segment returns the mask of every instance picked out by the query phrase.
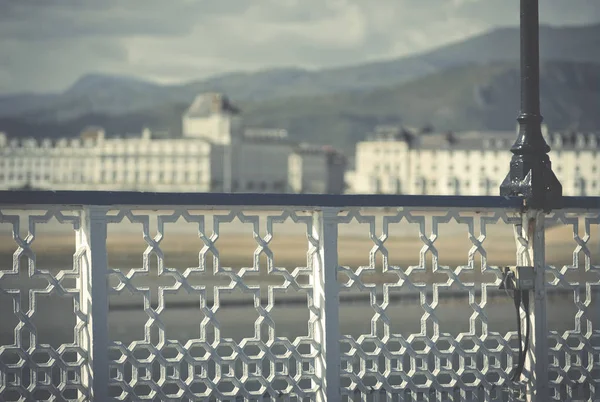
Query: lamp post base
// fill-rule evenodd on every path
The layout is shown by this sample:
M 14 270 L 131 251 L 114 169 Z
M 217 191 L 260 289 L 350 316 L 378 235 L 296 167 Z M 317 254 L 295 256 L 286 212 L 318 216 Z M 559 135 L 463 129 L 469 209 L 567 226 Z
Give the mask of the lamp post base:
M 510 170 L 500 187 L 500 196 L 524 196 L 525 208 L 543 210 L 547 212 L 553 209 L 559 209 L 563 207 L 562 192 L 562 186 L 552 170 L 550 159 L 546 153 L 542 156 L 536 155 L 514 155 L 510 164 Z

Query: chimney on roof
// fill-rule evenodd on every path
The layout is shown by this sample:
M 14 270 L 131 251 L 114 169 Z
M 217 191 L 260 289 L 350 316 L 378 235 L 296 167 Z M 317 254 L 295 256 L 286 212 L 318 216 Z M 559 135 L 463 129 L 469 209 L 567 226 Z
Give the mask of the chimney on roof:
M 449 131 L 447 132 L 446 133 L 446 141 L 451 145 L 456 143 L 457 141 L 457 139 L 455 134 L 453 131 Z
M 98 126 L 86 126 L 80 133 L 80 138 L 84 140 L 100 140 L 105 138 L 105 131 L 102 127 Z
M 212 97 L 212 109 L 213 113 L 216 113 L 221 111 L 222 107 L 222 98 L 221 94 L 214 94 Z
M 427 134 L 432 133 L 434 132 L 434 128 L 432 124 L 427 124 L 421 128 L 420 131 L 421 134 Z

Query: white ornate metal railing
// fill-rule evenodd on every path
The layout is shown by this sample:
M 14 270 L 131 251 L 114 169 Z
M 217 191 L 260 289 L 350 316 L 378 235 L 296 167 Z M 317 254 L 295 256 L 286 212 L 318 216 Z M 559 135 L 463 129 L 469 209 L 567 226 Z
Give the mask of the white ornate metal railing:
M 220 195 L 101 195 L 90 193 L 2 193 L 0 215 L 0 401 L 59 400 L 210 400 L 335 401 L 340 400 L 461 401 L 545 400 L 598 400 L 600 379 L 600 344 L 598 291 L 600 268 L 592 263 L 599 255 L 600 203 L 593 199 L 572 199 L 567 209 L 546 214 L 520 213 L 520 200 L 495 197 L 409 197 Z M 506 265 L 540 266 L 529 306 L 531 333 L 523 374 L 515 382 L 511 379 L 519 360 L 517 320 L 512 298 L 499 288 L 503 281 L 502 267 Z M 520 307 L 524 329 L 527 309 Z

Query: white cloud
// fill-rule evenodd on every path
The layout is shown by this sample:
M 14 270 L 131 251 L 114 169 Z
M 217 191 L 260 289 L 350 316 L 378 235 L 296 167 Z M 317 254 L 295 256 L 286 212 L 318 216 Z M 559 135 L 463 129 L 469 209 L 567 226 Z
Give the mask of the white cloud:
M 0 2 L 0 92 L 28 90 L 61 90 L 86 72 L 99 72 L 132 75 L 164 81 L 181 81 L 201 78 L 214 73 L 282 66 L 321 67 L 358 63 L 384 58 L 391 58 L 425 50 L 478 33 L 497 25 L 516 25 L 518 21 L 518 2 L 502 0 L 188 0 L 100 0 L 89 2 L 74 0 Z M 600 21 L 600 8 L 597 0 L 547 0 L 541 4 L 542 21 L 570 23 Z

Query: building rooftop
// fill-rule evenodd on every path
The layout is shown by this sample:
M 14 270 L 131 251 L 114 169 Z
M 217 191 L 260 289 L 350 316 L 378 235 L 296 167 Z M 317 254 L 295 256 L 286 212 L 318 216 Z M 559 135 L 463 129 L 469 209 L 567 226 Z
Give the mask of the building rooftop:
M 380 125 L 375 127 L 374 131 L 367 135 L 367 141 L 410 141 L 419 135 L 419 130 L 415 128 L 397 125 Z
M 584 149 L 582 148 L 591 149 L 598 149 L 600 144 L 600 132 L 557 132 L 548 136 L 547 140 L 546 140 L 553 149 Z
M 512 131 L 470 131 L 457 133 L 449 131 L 450 132 L 440 133 L 424 134 L 418 137 L 418 140 L 414 142 L 413 148 L 418 149 L 426 149 L 437 150 L 444 149 L 467 150 L 495 149 L 502 150 L 509 150 L 516 139 L 516 133 Z
M 229 100 L 225 95 L 218 93 L 204 93 L 197 96 L 185 113 L 186 117 L 207 117 L 212 115 L 222 113 L 237 114 L 241 113 L 239 109 L 231 104 Z
M 288 138 L 288 134 L 287 130 L 281 129 L 256 128 L 255 128 L 249 128 L 244 130 L 244 137 L 249 138 L 264 138 L 281 139 Z
M 317 145 L 304 143 L 300 143 L 294 150 L 295 153 L 300 154 L 340 154 L 340 152 L 328 145 Z
M 377 126 L 372 133 L 369 133 L 366 141 L 399 141 L 406 142 L 414 149 L 462 149 L 466 150 L 489 149 L 509 149 L 516 139 L 516 133 L 513 131 L 476 131 L 456 132 L 448 131 L 443 133 L 403 126 Z
M 249 128 L 244 130 L 242 139 L 246 142 L 261 143 L 290 143 L 292 142 L 288 135 L 287 130 L 281 129 L 255 128 Z
M 477 150 L 486 149 L 509 150 L 517 138 L 517 131 L 502 131 L 476 130 L 460 132 L 449 131 L 445 132 L 432 132 L 428 130 L 396 125 L 380 125 L 367 135 L 366 142 L 400 141 L 407 142 L 412 149 L 438 149 Z M 543 126 L 542 131 L 547 143 L 554 149 L 566 150 L 571 149 L 600 149 L 600 132 L 577 132 L 573 131 L 548 133 L 547 127 Z
M 339 151 L 328 145 L 316 145 L 310 144 L 302 143 L 293 149 L 293 153 L 299 155 L 322 155 L 330 161 L 334 163 L 341 164 L 346 164 L 347 160 L 344 154 Z

